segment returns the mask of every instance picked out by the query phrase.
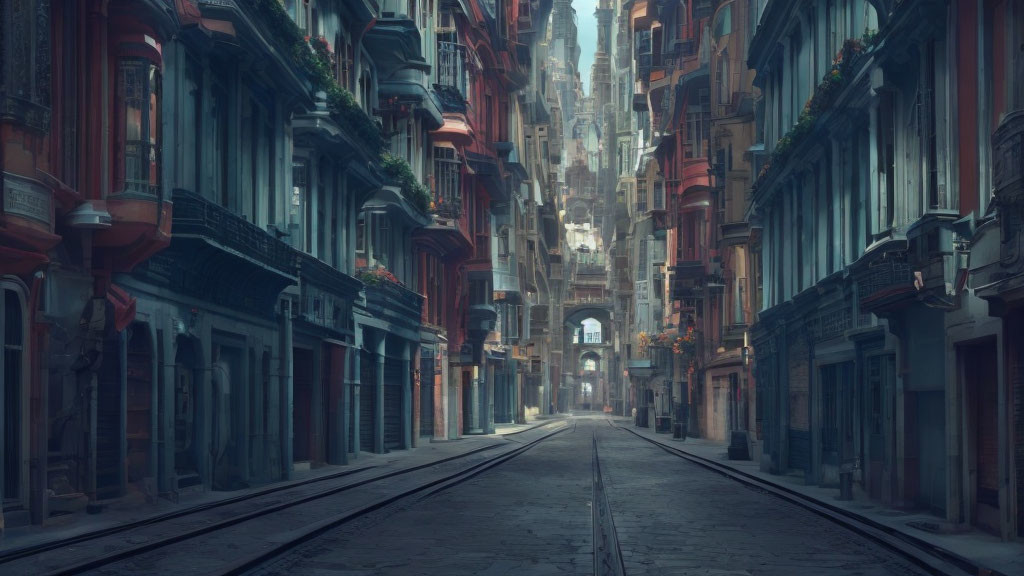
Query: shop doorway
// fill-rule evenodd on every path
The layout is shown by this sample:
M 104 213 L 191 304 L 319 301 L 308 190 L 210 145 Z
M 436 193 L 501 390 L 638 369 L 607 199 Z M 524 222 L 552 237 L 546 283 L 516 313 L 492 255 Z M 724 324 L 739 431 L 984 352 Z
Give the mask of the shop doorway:
M 310 463 L 314 458 L 313 439 L 314 435 L 313 426 L 315 425 L 313 415 L 314 367 L 314 354 L 312 350 L 297 348 L 293 348 L 293 463 Z
M 994 534 L 1000 534 L 998 415 L 998 364 L 996 339 L 990 338 L 977 343 L 961 347 L 959 353 L 961 360 L 961 380 L 966 408 L 965 428 L 966 460 L 969 481 L 965 487 L 970 510 L 969 521 L 979 528 Z
M 127 381 L 126 424 L 125 429 L 127 453 L 127 480 L 130 486 L 139 489 L 145 478 L 152 476 L 150 462 L 153 422 L 152 417 L 153 347 L 148 325 L 141 323 L 135 323 L 129 326 L 127 352 Z
M 435 379 L 435 358 L 432 350 L 421 348 L 420 372 L 420 428 L 419 433 L 421 437 L 434 437 L 434 409 Z
M 203 483 L 199 472 L 200 454 L 197 438 L 198 430 L 198 407 L 199 399 L 197 391 L 198 369 L 201 364 L 198 341 L 194 338 L 179 336 L 177 340 L 174 377 L 174 431 L 175 453 L 175 472 L 178 490 Z
M 4 508 L 26 506 L 26 490 L 28 479 L 27 458 L 23 457 L 27 449 L 27 419 L 23 417 L 28 411 L 26 388 L 26 353 L 27 329 L 24 298 L 20 292 L 1 284 L 2 294 L 0 301 L 0 325 L 3 329 L 0 333 L 0 371 L 3 375 L 0 413 L 3 417 L 3 424 L 0 428 L 0 446 L 3 446 L 2 471 L 0 486 Z

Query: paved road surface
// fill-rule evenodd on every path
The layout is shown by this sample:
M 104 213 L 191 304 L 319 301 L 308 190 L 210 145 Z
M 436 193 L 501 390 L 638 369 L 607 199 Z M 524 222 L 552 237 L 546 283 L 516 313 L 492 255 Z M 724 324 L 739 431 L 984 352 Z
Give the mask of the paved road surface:
M 575 428 L 559 434 L 503 465 L 447 491 L 375 513 L 301 547 L 257 573 L 265 575 L 480 575 L 484 576 L 593 574 L 592 523 L 592 441 L 596 434 L 606 494 L 610 502 L 627 575 L 890 575 L 923 574 L 915 566 L 872 542 L 817 515 L 668 454 L 622 430 L 614 429 L 604 417 L 574 418 Z

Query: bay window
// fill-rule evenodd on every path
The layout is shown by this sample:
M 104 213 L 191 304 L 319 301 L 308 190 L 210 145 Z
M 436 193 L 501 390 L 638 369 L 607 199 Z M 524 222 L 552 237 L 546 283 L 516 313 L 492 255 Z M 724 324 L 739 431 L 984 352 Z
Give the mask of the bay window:
M 131 57 L 120 60 L 118 75 L 119 143 L 120 168 L 119 173 L 121 186 L 115 188 L 123 193 L 157 196 L 160 183 L 160 71 L 157 65 L 146 58 Z

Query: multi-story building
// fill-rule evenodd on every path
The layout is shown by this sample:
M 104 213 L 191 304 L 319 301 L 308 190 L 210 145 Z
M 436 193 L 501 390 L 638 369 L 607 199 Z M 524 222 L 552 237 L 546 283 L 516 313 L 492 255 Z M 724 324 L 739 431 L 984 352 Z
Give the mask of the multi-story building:
M 702 402 L 698 409 L 697 426 L 700 436 L 718 441 L 730 441 L 735 437 L 741 454 L 757 453 L 755 382 L 750 361 L 749 328 L 759 304 L 759 259 L 751 244 L 756 238 L 746 220 L 752 183 L 753 146 L 756 142 L 752 84 L 753 72 L 746 68 L 744 59 L 753 29 L 749 3 L 716 2 L 708 30 L 710 51 L 708 62 L 709 98 L 698 107 L 710 122 L 708 158 L 712 175 L 708 212 L 708 234 L 712 268 L 704 283 L 706 289 L 697 302 L 704 304 L 698 317 L 705 323 L 694 342 L 704 357 L 693 367 L 703 372 L 702 390 L 696 395 Z M 686 306 L 687 298 L 683 298 L 680 312 L 689 315 Z M 683 263 L 688 243 L 682 238 Z M 680 234 L 685 237 L 688 231 L 685 226 Z M 677 366 L 688 373 L 689 366 Z
M 749 62 L 762 93 L 757 109 L 764 146 L 753 198 L 753 212 L 762 229 L 763 303 L 754 332 L 763 468 L 773 472 L 802 471 L 808 483 L 834 485 L 846 474 L 865 496 L 895 506 L 927 510 L 958 524 L 970 524 L 1008 538 L 1021 533 L 1020 491 L 1024 478 L 1020 457 L 1019 396 L 1011 347 L 1017 335 L 1011 286 L 1020 273 L 1009 262 L 1019 227 L 1013 189 L 1019 165 L 1019 84 L 1011 79 L 1022 70 L 1019 46 L 1022 17 L 1012 2 L 934 2 L 759 2 L 760 21 L 749 47 Z
M 0 217 L 0 284 L 3 290 L 3 476 L 0 485 L 8 526 L 125 498 L 172 497 L 184 491 L 233 489 L 281 479 L 307 467 L 345 463 L 362 452 L 412 448 L 424 437 L 451 438 L 525 418 L 520 339 L 530 339 L 530 308 L 550 309 L 559 298 L 545 280 L 552 246 L 560 246 L 555 190 L 562 132 L 547 65 L 544 24 L 552 2 L 477 1 L 428 4 L 406 0 L 116 1 L 25 0 L 0 9 L 5 47 L 1 65 L 3 201 Z M 549 365 L 555 348 L 546 338 L 531 349 L 537 365 Z

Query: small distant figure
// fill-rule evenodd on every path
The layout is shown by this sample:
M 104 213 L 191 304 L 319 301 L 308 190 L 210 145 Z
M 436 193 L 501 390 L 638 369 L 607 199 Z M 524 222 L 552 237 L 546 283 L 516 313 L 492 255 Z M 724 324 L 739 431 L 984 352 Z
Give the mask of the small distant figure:
M 632 416 L 635 421 L 637 414 L 637 409 L 634 407 L 632 410 Z
M 555 414 L 554 404 L 553 403 L 549 403 L 549 414 Z

